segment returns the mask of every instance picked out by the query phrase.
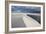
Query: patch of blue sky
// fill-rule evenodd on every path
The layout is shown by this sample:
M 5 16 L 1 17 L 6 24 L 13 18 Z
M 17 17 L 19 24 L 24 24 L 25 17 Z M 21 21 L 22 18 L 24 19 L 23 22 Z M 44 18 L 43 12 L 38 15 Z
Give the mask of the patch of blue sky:
M 40 13 L 41 11 L 41 7 L 37 7 L 29 6 L 11 6 L 11 11 L 17 13 Z

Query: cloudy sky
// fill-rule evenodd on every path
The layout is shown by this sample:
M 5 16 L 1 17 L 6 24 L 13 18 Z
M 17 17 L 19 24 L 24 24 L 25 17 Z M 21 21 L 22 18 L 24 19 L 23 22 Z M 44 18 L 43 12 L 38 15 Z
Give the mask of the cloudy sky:
M 36 7 L 30 6 L 11 6 L 11 11 L 15 13 L 40 13 L 41 9 L 40 7 Z

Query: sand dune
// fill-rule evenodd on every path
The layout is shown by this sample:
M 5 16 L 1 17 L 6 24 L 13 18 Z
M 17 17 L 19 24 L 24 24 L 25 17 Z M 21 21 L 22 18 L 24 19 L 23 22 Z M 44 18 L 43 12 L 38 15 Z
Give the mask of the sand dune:
M 26 15 L 22 14 L 13 14 L 12 12 L 11 18 L 12 26 L 13 28 L 24 27 L 39 27 L 40 25 L 37 21 L 30 17 Z

